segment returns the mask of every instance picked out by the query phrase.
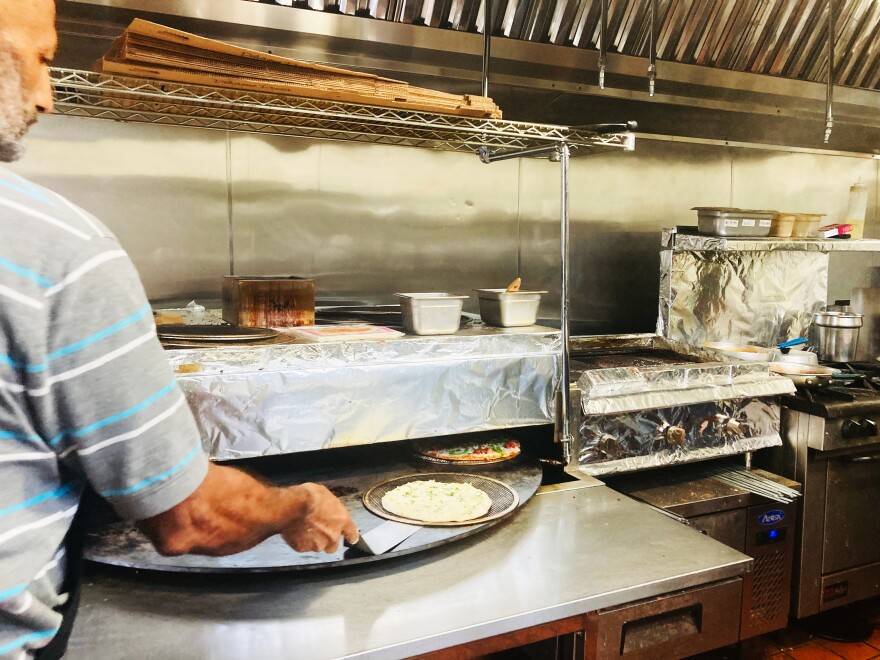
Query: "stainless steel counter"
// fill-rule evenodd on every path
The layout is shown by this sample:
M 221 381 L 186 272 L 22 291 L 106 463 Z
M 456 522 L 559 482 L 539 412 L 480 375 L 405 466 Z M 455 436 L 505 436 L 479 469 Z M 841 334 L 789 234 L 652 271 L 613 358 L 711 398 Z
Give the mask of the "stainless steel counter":
M 215 660 L 249 658 L 403 658 L 742 574 L 750 568 L 750 558 L 605 487 L 579 484 L 544 489 L 512 519 L 471 540 L 366 567 L 315 572 L 302 576 L 187 577 L 102 570 L 86 577 L 81 608 L 67 656 L 70 660 L 101 658 L 211 658 Z

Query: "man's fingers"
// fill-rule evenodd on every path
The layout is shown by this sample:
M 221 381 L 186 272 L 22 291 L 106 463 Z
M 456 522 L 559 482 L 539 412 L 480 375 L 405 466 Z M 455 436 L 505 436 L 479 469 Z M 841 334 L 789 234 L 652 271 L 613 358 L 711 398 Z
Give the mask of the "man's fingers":
M 353 544 L 357 543 L 360 538 L 360 533 L 357 527 L 352 520 L 343 528 L 343 533 L 344 537 L 349 544 Z

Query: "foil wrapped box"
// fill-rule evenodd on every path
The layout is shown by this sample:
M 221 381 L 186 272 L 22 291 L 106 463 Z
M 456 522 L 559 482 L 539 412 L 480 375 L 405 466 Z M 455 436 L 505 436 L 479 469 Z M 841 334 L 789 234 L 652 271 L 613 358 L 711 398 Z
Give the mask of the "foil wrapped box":
M 247 347 L 170 350 L 167 354 L 172 366 L 195 365 L 198 371 L 177 376 L 196 418 L 205 448 L 214 459 L 226 460 L 522 426 L 551 423 L 561 348 L 560 332 L 544 328 L 507 329 L 475 328 L 451 337 L 406 337 L 395 340 L 315 344 L 279 344 Z
M 789 339 L 808 336 L 814 313 L 825 305 L 828 289 L 829 251 L 876 248 L 876 241 L 839 241 L 764 239 L 735 239 L 687 234 L 668 228 L 662 237 L 658 334 L 689 344 L 699 345 L 708 341 L 731 341 L 771 346 Z

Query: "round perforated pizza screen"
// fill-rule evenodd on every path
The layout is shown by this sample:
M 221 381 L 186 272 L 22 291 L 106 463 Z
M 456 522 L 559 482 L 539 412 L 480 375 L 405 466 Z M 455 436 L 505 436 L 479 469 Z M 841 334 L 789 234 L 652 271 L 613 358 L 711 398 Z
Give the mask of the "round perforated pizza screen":
M 364 506 L 373 513 L 386 519 L 407 523 L 416 523 L 426 526 L 461 526 L 477 524 L 500 518 L 514 510 L 519 502 L 519 496 L 515 490 L 501 481 L 484 476 L 449 472 L 451 473 L 428 473 L 409 475 L 392 479 L 370 488 L 363 496 Z M 382 506 L 382 497 L 391 490 L 406 483 L 422 480 L 432 480 L 444 483 L 466 483 L 485 492 L 493 503 L 488 512 L 479 518 L 458 522 L 429 522 L 417 521 L 391 513 Z

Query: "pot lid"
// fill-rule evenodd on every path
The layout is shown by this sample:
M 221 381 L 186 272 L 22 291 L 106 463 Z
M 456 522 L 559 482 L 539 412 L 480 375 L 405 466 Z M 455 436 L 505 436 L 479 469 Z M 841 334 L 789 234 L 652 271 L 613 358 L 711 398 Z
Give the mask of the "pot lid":
M 822 311 L 815 314 L 814 319 L 815 323 L 822 326 L 846 328 L 857 328 L 862 326 L 863 322 L 863 315 L 851 312 L 829 311 Z

